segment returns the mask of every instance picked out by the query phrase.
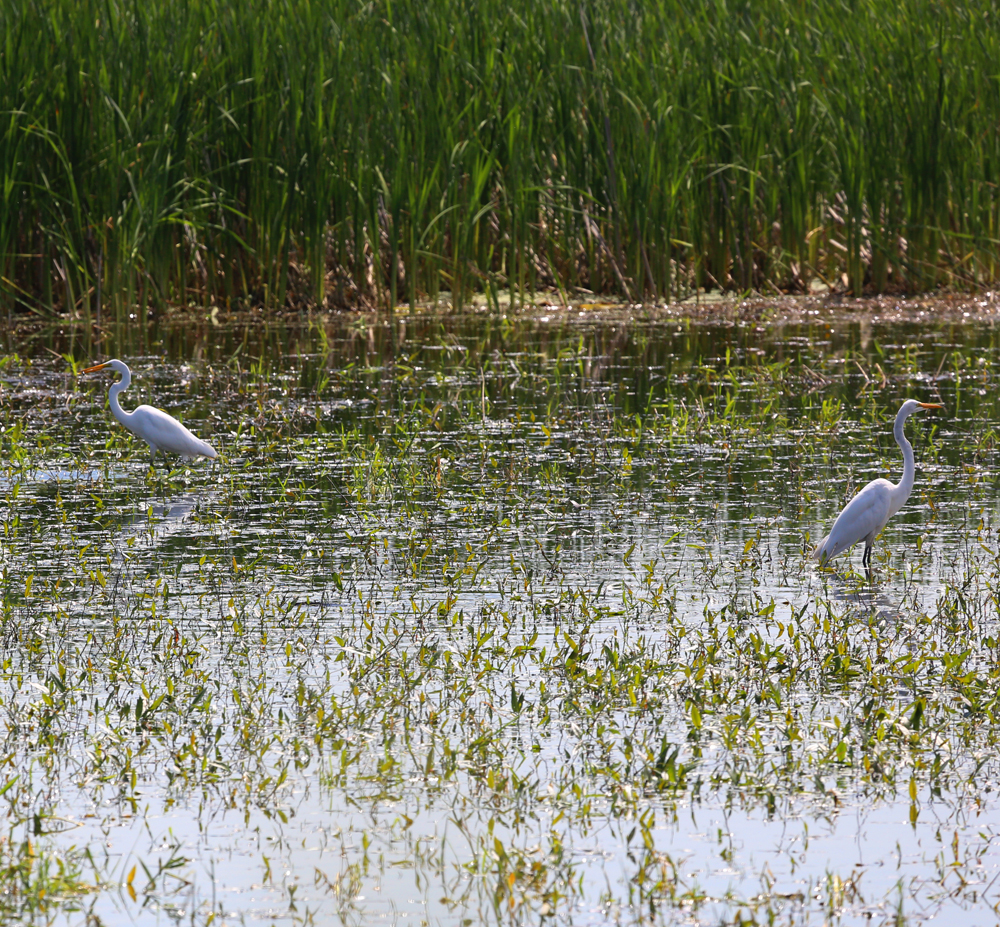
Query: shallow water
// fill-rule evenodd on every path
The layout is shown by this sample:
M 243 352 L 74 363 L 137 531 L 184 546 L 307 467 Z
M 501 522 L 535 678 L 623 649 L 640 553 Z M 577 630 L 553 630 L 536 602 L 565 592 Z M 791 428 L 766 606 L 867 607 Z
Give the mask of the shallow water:
M 992 319 L 885 321 L 847 314 L 795 321 L 627 319 L 557 311 L 514 319 L 414 317 L 389 328 L 358 317 L 273 326 L 229 320 L 93 335 L 73 329 L 7 332 L 0 384 L 3 417 L 0 515 L 9 837 L 76 861 L 92 893 L 56 895 L 43 913 L 76 924 L 92 913 L 105 923 L 372 922 L 679 922 L 890 920 L 993 923 L 998 905 L 997 610 L 996 388 L 1000 335 Z M 902 469 L 890 422 L 907 397 L 944 403 L 944 412 L 912 417 L 906 428 L 919 461 L 915 492 L 877 544 L 872 582 L 860 575 L 860 549 L 822 573 L 807 556 L 854 488 Z M 223 449 L 223 460 L 149 469 L 148 450 L 109 418 L 104 376 L 74 376 L 72 369 L 113 355 L 129 361 L 135 378 L 123 405 L 154 402 Z

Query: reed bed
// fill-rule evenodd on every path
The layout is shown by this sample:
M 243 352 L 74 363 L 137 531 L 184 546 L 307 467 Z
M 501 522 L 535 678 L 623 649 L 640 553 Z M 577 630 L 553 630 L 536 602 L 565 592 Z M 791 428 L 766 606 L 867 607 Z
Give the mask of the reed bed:
M 2 1 L 0 10 L 0 290 L 6 311 L 114 313 L 173 306 L 389 306 L 430 300 L 465 306 L 476 296 L 517 304 L 544 287 L 566 298 L 588 292 L 659 301 L 707 289 L 805 292 L 815 280 L 852 293 L 988 286 L 997 282 L 1000 156 L 1000 28 L 996 3 L 942 4 L 925 0 L 813 3 L 667 0 L 569 2 L 272 0 L 76 4 Z

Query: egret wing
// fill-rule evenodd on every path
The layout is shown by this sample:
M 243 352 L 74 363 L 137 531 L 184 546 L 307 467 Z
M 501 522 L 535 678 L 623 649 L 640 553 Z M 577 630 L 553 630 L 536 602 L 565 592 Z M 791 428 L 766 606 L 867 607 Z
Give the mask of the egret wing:
M 135 419 L 137 426 L 134 430 L 155 449 L 187 456 L 203 455 L 212 458 L 217 456 L 215 451 L 210 445 L 198 438 L 179 421 L 164 411 L 148 405 L 142 405 L 136 409 L 134 415 L 140 417 Z
M 885 480 L 875 480 L 862 489 L 848 504 L 839 515 L 828 537 L 826 548 L 826 558 L 833 558 L 859 541 L 873 539 L 882 529 L 890 518 L 891 485 Z

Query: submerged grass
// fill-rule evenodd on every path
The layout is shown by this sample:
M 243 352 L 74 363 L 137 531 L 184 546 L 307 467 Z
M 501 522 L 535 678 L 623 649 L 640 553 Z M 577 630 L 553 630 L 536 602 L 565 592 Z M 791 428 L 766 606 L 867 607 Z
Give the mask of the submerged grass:
M 98 9 L 68 2 L 28 3 L 0 3 L 0 173 L 0 292 L 6 307 L 124 317 L 138 305 L 383 305 L 442 299 L 460 307 L 480 293 L 492 304 L 522 302 L 541 286 L 567 294 L 612 293 L 631 300 L 671 298 L 700 288 L 806 290 L 815 279 L 853 292 L 981 286 L 997 282 L 1000 94 L 997 10 L 990 4 L 950 5 L 921 0 L 837 3 L 623 2 L 520 4 L 443 0 L 427 3 L 294 2 L 105 4 Z
M 88 847 L 98 889 L 85 897 L 92 916 L 223 924 L 258 917 L 308 923 L 418 916 L 430 923 L 677 923 L 795 923 L 869 917 L 917 923 L 930 912 L 993 912 L 1000 671 L 995 485 L 997 333 L 975 330 L 976 351 L 955 351 L 954 330 L 931 329 L 920 353 L 889 329 L 867 342 L 823 344 L 822 325 L 782 340 L 783 360 L 757 355 L 760 340 L 706 331 L 674 322 L 658 328 L 521 324 L 483 333 L 429 327 L 391 370 L 365 364 L 380 351 L 350 329 L 295 334 L 298 351 L 276 351 L 266 335 L 256 363 L 217 340 L 195 390 L 221 417 L 213 427 L 227 463 L 149 475 L 147 453 L 103 413 L 104 384 L 82 385 L 43 359 L 10 361 L 0 372 L 5 407 L 0 526 L 3 751 L 10 822 L 33 839 Z M 935 392 L 949 415 L 910 424 L 920 470 L 914 497 L 877 546 L 874 585 L 851 572 L 818 575 L 806 562 L 810 534 L 831 519 L 848 487 L 900 464 L 888 427 L 901 396 Z M 880 806 L 898 814 L 923 857 L 904 847 L 892 876 L 809 847 L 809 834 Z M 773 821 L 803 837 L 761 861 L 739 827 Z M 713 810 L 721 816 L 701 855 L 690 848 Z M 35 408 L 43 386 L 52 408 Z

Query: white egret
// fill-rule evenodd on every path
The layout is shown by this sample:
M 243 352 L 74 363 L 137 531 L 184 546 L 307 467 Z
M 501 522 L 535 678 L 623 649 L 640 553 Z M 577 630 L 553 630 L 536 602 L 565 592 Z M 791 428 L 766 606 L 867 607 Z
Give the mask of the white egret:
M 198 438 L 185 426 L 166 412 L 148 405 L 141 405 L 131 412 L 126 412 L 120 404 L 118 396 L 131 384 L 131 370 L 122 360 L 114 359 L 88 368 L 82 372 L 89 373 L 109 368 L 121 375 L 121 380 L 112 384 L 108 392 L 110 406 L 115 417 L 129 430 L 147 442 L 154 457 L 158 451 L 170 452 L 187 457 L 203 456 L 209 458 L 217 458 L 217 452 L 210 444 Z
M 823 564 L 847 550 L 859 541 L 866 542 L 862 564 L 870 570 L 872 543 L 885 527 L 888 521 L 903 505 L 911 494 L 915 472 L 913 449 L 904 434 L 904 423 L 911 414 L 922 410 L 943 408 L 938 404 L 907 400 L 901 407 L 894 422 L 894 438 L 903 452 L 904 462 L 903 475 L 898 485 L 881 478 L 872 481 L 859 491 L 840 513 L 831 531 L 819 544 L 812 555 Z

